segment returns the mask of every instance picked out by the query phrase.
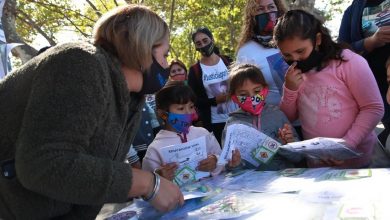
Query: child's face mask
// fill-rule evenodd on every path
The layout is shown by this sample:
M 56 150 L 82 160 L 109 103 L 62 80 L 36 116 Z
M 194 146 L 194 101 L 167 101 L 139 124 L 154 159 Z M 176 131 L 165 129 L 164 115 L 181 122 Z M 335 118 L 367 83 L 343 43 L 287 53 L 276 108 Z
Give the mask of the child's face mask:
M 187 134 L 189 130 L 189 128 L 192 124 L 192 122 L 197 120 L 198 118 L 198 116 L 196 112 L 189 114 L 180 114 L 169 112 L 166 113 L 168 114 L 167 123 L 169 124 L 179 133 L 183 133 Z
M 264 87 L 259 93 L 254 96 L 250 97 L 251 96 L 242 96 L 232 95 L 232 97 L 231 97 L 234 102 L 238 104 L 241 109 L 252 114 L 253 115 L 260 115 L 263 108 L 265 104 L 265 99 L 268 93 L 268 87 Z

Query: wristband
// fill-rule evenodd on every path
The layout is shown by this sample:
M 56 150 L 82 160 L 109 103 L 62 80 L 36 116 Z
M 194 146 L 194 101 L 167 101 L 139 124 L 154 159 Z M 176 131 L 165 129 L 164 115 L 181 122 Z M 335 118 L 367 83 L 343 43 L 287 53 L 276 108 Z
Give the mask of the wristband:
M 160 185 L 160 177 L 157 173 L 153 172 L 154 178 L 154 185 L 153 190 L 149 195 L 144 197 L 143 195 L 142 199 L 147 202 L 148 202 L 154 199 L 159 191 Z

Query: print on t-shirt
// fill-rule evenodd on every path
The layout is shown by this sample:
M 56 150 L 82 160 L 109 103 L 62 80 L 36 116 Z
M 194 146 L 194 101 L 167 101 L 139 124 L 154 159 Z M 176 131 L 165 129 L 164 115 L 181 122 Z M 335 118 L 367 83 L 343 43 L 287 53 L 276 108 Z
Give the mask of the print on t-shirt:
M 212 66 L 208 66 L 201 64 L 203 79 L 202 77 L 203 82 L 208 98 L 214 98 L 220 95 L 227 94 L 228 84 L 227 79 L 228 81 L 228 76 L 229 72 L 226 66 L 221 59 L 216 65 Z M 211 115 L 212 123 L 219 123 L 226 122 L 229 113 L 234 111 L 239 107 L 231 101 L 226 101 L 228 102 L 221 103 L 211 107 Z
M 270 71 L 276 86 L 278 89 L 280 94 L 282 94 L 282 90 L 285 76 L 287 70 L 289 66 L 288 65 L 283 59 L 280 53 L 276 53 L 266 58 L 269 65 Z

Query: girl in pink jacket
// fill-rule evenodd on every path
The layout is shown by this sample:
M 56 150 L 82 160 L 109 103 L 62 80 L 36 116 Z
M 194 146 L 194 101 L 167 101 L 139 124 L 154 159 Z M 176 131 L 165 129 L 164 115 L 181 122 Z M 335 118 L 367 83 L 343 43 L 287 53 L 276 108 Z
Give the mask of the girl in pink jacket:
M 383 103 L 372 72 L 365 59 L 351 51 L 343 48 L 332 40 L 329 32 L 317 18 L 303 10 L 291 10 L 280 18 L 274 32 L 274 41 L 280 49 L 283 57 L 290 66 L 286 73 L 282 99 L 280 107 L 291 122 L 299 118 L 301 122 L 304 140 L 316 137 L 326 137 L 341 138 L 345 140 L 345 144 L 353 150 L 362 153 L 362 157 L 341 161 L 337 161 L 331 158 L 325 161 L 312 158 L 308 158 L 308 167 L 334 166 L 344 168 L 359 168 L 369 166 L 374 146 L 377 140 L 374 129 L 382 117 L 384 112 Z

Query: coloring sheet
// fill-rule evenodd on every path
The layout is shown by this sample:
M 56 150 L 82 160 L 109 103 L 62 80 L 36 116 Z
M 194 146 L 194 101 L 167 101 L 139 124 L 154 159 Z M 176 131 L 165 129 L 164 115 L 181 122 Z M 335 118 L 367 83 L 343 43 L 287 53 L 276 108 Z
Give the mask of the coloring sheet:
M 320 159 L 327 159 L 331 158 L 337 160 L 343 160 L 355 158 L 361 156 L 361 154 L 352 150 L 343 144 L 345 142 L 341 139 L 333 138 L 317 137 L 319 138 L 315 138 L 303 141 L 290 143 L 289 143 L 280 147 L 291 152 L 304 154 L 309 157 L 312 157 Z
M 180 186 L 186 183 L 192 182 L 201 178 L 206 177 L 211 174 L 208 172 L 197 171 L 196 168 L 200 161 L 207 158 L 206 141 L 206 136 L 204 136 L 199 138 L 180 144 L 168 146 L 160 149 L 162 157 L 165 163 L 178 163 L 179 166 L 175 174 L 174 182 Z
M 266 163 L 271 160 L 276 153 L 280 145 L 281 144 L 254 128 L 247 125 L 241 124 L 233 124 L 228 126 L 225 138 L 224 146 L 218 161 L 218 164 L 222 165 L 227 163 L 231 159 L 232 155 L 232 150 L 239 149 L 241 156 L 241 158 L 252 164 L 257 167 L 262 163 Z

